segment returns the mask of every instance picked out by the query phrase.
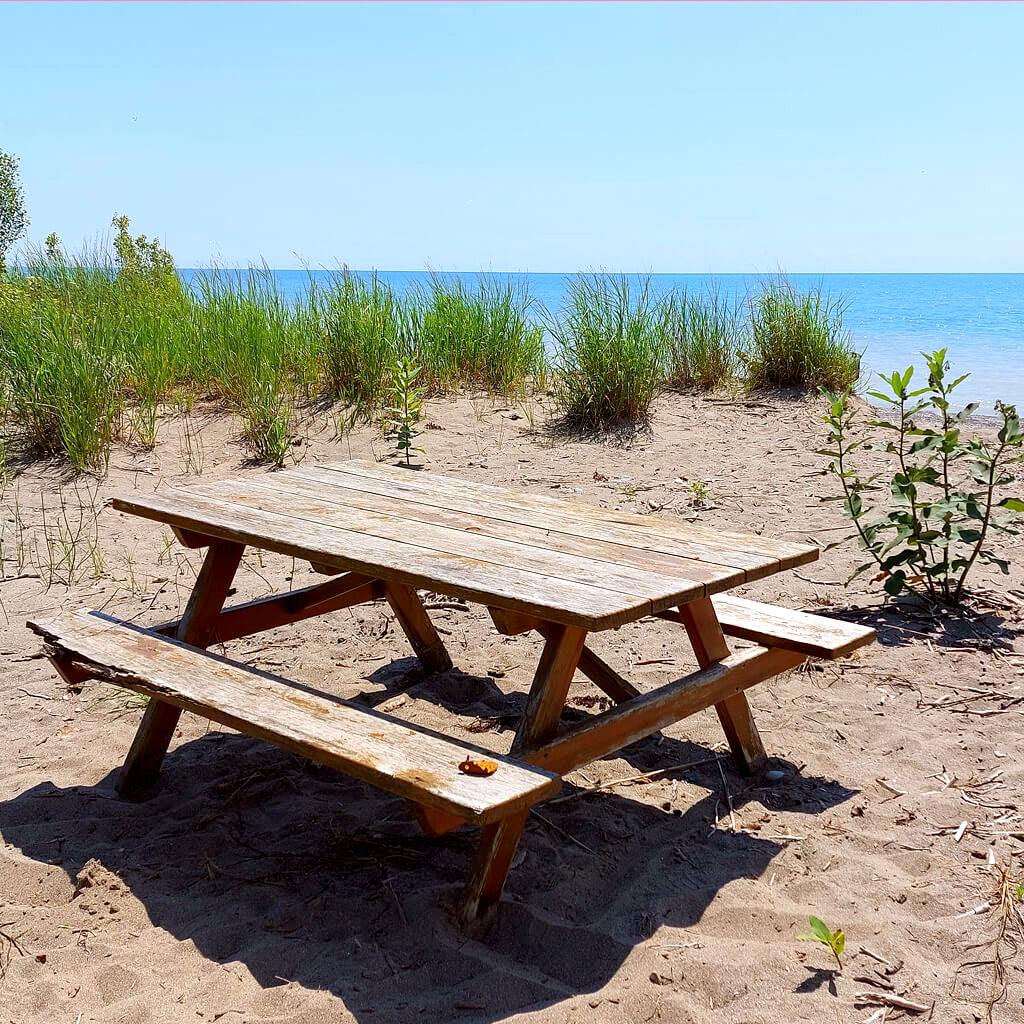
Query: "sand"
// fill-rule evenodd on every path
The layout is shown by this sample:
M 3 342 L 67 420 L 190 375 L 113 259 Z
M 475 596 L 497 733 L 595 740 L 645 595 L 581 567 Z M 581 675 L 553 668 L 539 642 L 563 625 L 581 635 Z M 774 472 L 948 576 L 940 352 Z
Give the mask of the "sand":
M 137 804 L 116 798 L 114 781 L 140 715 L 138 700 L 96 682 L 71 693 L 41 656 L 25 619 L 84 604 L 150 624 L 180 612 L 199 563 L 165 529 L 102 507 L 110 496 L 205 478 L 268 472 L 250 463 L 228 416 L 195 413 L 203 442 L 189 446 L 183 419 L 166 416 L 155 451 L 114 450 L 107 476 L 72 484 L 58 466 L 27 465 L 2 494 L 0 637 L 3 739 L 0 754 L 0 1023 L 113 1022 L 641 1022 L 882 1021 L 903 1012 L 858 1005 L 857 993 L 872 990 L 928 1005 L 931 1021 L 985 1021 L 993 994 L 992 1021 L 1024 1020 L 1024 965 L 1009 941 L 996 945 L 1001 914 L 985 908 L 1002 871 L 1024 879 L 1024 642 L 1020 636 L 1024 565 L 1017 539 L 995 545 L 1012 562 L 1009 578 L 982 568 L 968 613 L 944 615 L 890 611 L 867 578 L 842 586 L 859 556 L 853 544 L 828 550 L 818 562 L 742 589 L 749 596 L 875 624 L 881 641 L 845 662 L 814 664 L 751 690 L 751 701 L 780 780 L 742 779 L 731 769 L 714 712 L 705 712 L 570 776 L 561 798 L 540 806 L 529 822 L 493 931 L 467 940 L 452 915 L 476 833 L 467 828 L 437 840 L 421 836 L 400 800 L 253 740 L 184 715 L 155 796 Z M 504 407 L 485 397 L 430 402 L 422 443 L 427 470 L 783 539 L 830 543 L 846 533 L 823 468 L 818 404 L 773 398 L 754 402 L 724 395 L 712 400 L 673 396 L 658 401 L 648 432 L 577 439 L 546 429 L 543 403 Z M 482 609 L 427 597 L 457 668 L 424 680 L 385 603 L 362 607 L 227 645 L 228 655 L 499 749 L 506 749 L 539 653 L 537 639 L 498 637 Z M 681 630 L 647 622 L 597 636 L 594 646 L 644 686 L 675 678 L 694 663 Z M 387 447 L 371 425 L 338 439 L 329 414 L 306 421 L 294 460 L 388 457 Z M 253 554 L 238 576 L 239 600 L 314 580 L 309 566 Z M 847 934 L 841 973 L 826 948 L 799 939 L 813 913 Z M 599 703 L 594 687 L 578 676 L 567 715 L 582 715 Z M 61 540 L 79 537 L 71 586 Z M 647 780 L 614 782 L 672 765 L 690 765 Z

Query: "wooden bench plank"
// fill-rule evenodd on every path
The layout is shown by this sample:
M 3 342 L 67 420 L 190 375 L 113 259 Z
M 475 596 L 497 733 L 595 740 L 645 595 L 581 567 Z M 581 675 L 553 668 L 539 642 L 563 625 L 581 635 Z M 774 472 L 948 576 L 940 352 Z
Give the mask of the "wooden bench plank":
M 861 647 L 874 642 L 877 633 L 872 628 L 813 614 L 761 603 L 730 595 L 716 595 L 712 601 L 724 633 L 760 644 L 788 649 L 831 660 L 841 659 Z
M 439 590 L 444 593 L 589 629 L 607 629 L 633 621 L 651 612 L 650 600 L 494 564 L 422 548 L 413 544 L 372 537 L 345 529 L 308 523 L 264 509 L 247 508 L 196 493 L 193 489 L 171 489 L 145 496 L 112 499 L 113 508 L 204 535 L 244 543 L 313 562 L 325 568 L 331 565 L 418 588 Z
M 431 493 L 435 502 L 453 508 L 450 499 L 467 497 L 476 501 L 493 501 L 511 510 L 520 510 L 532 515 L 571 516 L 572 521 L 585 520 L 588 524 L 619 528 L 630 534 L 634 545 L 645 546 L 653 536 L 696 546 L 701 545 L 723 554 L 744 552 L 762 556 L 762 561 L 777 562 L 780 568 L 790 568 L 817 559 L 819 551 L 815 546 L 775 540 L 756 535 L 716 529 L 662 518 L 606 509 L 567 499 L 516 492 L 505 488 L 433 474 L 420 474 L 414 477 L 396 467 L 359 460 L 299 469 L 296 473 L 331 471 L 351 476 L 360 476 L 375 483 L 396 482 Z
M 69 663 L 95 677 L 143 693 L 310 758 L 386 790 L 481 824 L 495 822 L 559 791 L 561 782 L 557 776 L 511 759 L 297 685 L 273 675 L 212 655 L 136 626 L 96 613 L 80 612 L 61 619 L 27 624 L 44 639 L 46 654 L 56 662 Z M 462 774 L 457 767 L 466 756 L 482 756 L 500 765 L 493 775 L 482 777 Z

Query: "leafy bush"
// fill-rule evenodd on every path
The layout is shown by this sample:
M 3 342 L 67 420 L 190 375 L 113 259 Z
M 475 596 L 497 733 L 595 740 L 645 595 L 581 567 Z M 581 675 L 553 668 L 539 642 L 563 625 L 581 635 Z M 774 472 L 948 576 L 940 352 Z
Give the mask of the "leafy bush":
M 749 387 L 773 386 L 805 389 L 824 388 L 836 393 L 846 392 L 854 387 L 860 375 L 860 357 L 850 346 L 848 333 L 843 330 L 844 300 L 840 297 L 834 299 L 819 286 L 802 294 L 783 277 L 766 283 L 750 303 L 751 339 L 749 349 L 743 354 Z
M 991 533 L 1014 533 L 1012 513 L 1024 512 L 1024 500 L 1010 496 L 997 499 L 996 491 L 1013 482 L 1009 467 L 1023 459 L 1024 434 L 1014 406 L 996 402 L 996 409 L 1002 421 L 994 444 L 961 436 L 961 425 L 978 406 L 973 402 L 954 414 L 949 395 L 968 375 L 947 383 L 945 349 L 924 355 L 929 372 L 928 386 L 910 391 L 913 369 L 880 376 L 888 390 L 869 393 L 895 411 L 895 422 L 874 418 L 866 426 L 891 435 L 885 444 L 850 437 L 856 416 L 846 397 L 826 392 L 830 407 L 824 419 L 829 428 L 829 447 L 818 452 L 832 460 L 829 467 L 841 484 L 842 494 L 824 500 L 841 500 L 846 514 L 853 522 L 860 545 L 871 557 L 850 579 L 875 566 L 888 594 L 913 593 L 931 603 L 959 603 L 968 574 L 977 561 L 993 564 L 1008 573 L 1008 564 L 985 546 Z M 851 457 L 859 448 L 881 448 L 895 457 L 898 466 L 887 488 L 891 500 L 884 506 L 870 505 L 867 499 L 879 474 L 864 478 L 851 465 Z M 932 414 L 936 426 L 918 420 L 921 414 Z

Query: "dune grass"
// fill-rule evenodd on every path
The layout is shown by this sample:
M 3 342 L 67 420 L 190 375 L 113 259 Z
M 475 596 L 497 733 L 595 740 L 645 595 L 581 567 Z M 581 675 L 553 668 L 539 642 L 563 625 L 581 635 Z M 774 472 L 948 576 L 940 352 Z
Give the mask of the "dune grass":
M 714 282 L 710 282 L 700 293 L 672 292 L 665 298 L 666 342 L 664 385 L 673 390 L 687 389 L 710 390 L 723 386 L 736 377 L 739 372 L 743 309 L 740 299 L 728 299 Z
M 41 456 L 63 456 L 78 470 L 105 468 L 113 442 L 153 447 L 166 405 L 190 407 L 196 397 L 221 401 L 240 419 L 240 437 L 257 459 L 279 464 L 286 458 L 303 404 L 341 403 L 363 418 L 380 417 L 401 360 L 415 359 L 426 394 L 444 394 L 468 387 L 519 400 L 549 383 L 567 422 L 589 429 L 643 419 L 660 390 L 717 388 L 743 373 L 751 386 L 822 387 L 838 392 L 856 384 L 859 361 L 842 326 L 843 303 L 817 289 L 803 295 L 782 279 L 769 281 L 744 304 L 727 298 L 711 283 L 699 292 L 657 292 L 650 277 L 588 272 L 566 280 L 564 308 L 551 312 L 537 308 L 524 281 L 482 276 L 472 283 L 454 275 L 432 274 L 425 283 L 401 295 L 383 278 L 342 269 L 323 280 L 314 277 L 299 300 L 285 299 L 270 269 L 204 270 L 183 285 L 164 249 L 144 236 L 130 237 L 127 220 L 117 217 L 113 255 L 98 247 L 70 256 L 54 244 L 28 252 L 0 282 L 0 412 L 9 440 Z
M 549 328 L 556 345 L 555 393 L 567 421 L 589 429 L 643 418 L 662 385 L 665 347 L 668 329 L 666 303 L 654 293 L 649 276 L 633 279 L 627 276 L 591 272 L 567 280 L 565 307 L 551 318 Z
M 749 387 L 784 387 L 805 390 L 823 388 L 834 393 L 844 393 L 854 388 L 860 375 L 860 356 L 851 346 L 849 333 L 842 327 L 846 304 L 842 297 L 832 297 L 819 285 L 802 293 L 783 277 L 764 281 L 759 291 L 749 302 L 751 332 L 748 346 L 743 355 Z
M 448 393 L 467 385 L 483 388 L 494 394 L 510 397 L 520 396 L 544 377 L 546 365 L 542 326 L 528 320 L 533 304 L 525 282 L 480 278 L 471 286 L 458 277 L 431 274 L 428 286 L 416 289 L 407 300 L 410 340 L 421 367 L 421 381 L 430 393 Z

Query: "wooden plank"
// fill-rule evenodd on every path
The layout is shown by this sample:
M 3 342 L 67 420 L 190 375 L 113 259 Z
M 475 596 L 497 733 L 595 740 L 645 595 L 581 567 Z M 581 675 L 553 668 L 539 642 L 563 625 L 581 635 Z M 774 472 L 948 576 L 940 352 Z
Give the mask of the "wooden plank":
M 585 557 L 478 533 L 478 518 L 460 515 L 460 527 L 439 526 L 420 520 L 411 521 L 402 516 L 338 504 L 323 496 L 321 487 L 302 485 L 293 477 L 282 480 L 280 484 L 246 480 L 220 481 L 190 487 L 190 492 L 244 507 L 262 509 L 319 526 L 344 528 L 363 536 L 409 544 L 446 554 L 530 572 L 561 581 L 592 586 L 622 594 L 630 600 L 649 599 L 653 610 L 674 606 L 705 594 L 705 584 L 678 576 L 674 577 L 600 560 L 600 545 L 590 544 L 592 550 Z
M 319 584 L 233 606 L 223 610 L 215 623 L 210 644 L 222 643 L 346 608 L 384 598 L 384 584 L 361 574 L 350 573 L 324 584 Z M 154 631 L 169 636 L 176 636 L 179 625 L 178 620 L 153 627 Z
M 389 791 L 481 824 L 494 822 L 560 790 L 559 777 L 521 764 L 511 759 L 318 692 L 96 613 L 77 613 L 64 620 L 28 624 L 44 638 L 48 656 L 71 663 L 98 678 L 154 697 L 305 756 Z M 462 774 L 457 766 L 467 756 L 482 756 L 499 764 L 498 772 L 484 778 Z
M 475 484 L 436 475 L 414 480 L 393 479 L 345 472 L 349 466 L 361 464 L 354 462 L 308 468 L 302 475 L 329 484 L 332 475 L 341 486 L 363 491 L 370 495 L 381 493 L 398 498 L 469 515 L 485 513 L 490 517 L 519 525 L 544 524 L 544 528 L 556 534 L 614 544 L 633 549 L 645 556 L 648 552 L 708 564 L 714 571 L 729 569 L 729 578 L 741 572 L 747 581 L 780 571 L 780 560 L 761 553 L 745 551 L 730 542 L 690 539 L 683 541 L 651 532 L 650 524 L 664 524 L 666 520 L 650 517 L 647 532 L 595 518 L 592 513 L 604 513 L 603 509 L 507 491 L 507 501 L 489 494 L 472 493 Z M 736 583 L 720 584 L 709 580 L 712 589 L 723 589 Z M 587 515 L 577 512 L 579 508 L 586 509 Z
M 622 567 L 630 567 L 665 577 L 697 582 L 713 582 L 730 587 L 743 583 L 747 574 L 741 569 L 605 540 L 596 540 L 551 528 L 544 515 L 529 524 L 511 521 L 508 510 L 496 505 L 465 502 L 460 510 L 454 510 L 427 502 L 366 489 L 364 479 L 355 480 L 361 487 L 350 487 L 334 472 L 311 467 L 305 470 L 277 473 L 252 480 L 255 485 L 296 494 L 303 494 L 344 507 L 391 515 L 403 521 L 453 528 L 461 532 L 471 531 L 478 536 L 514 541 L 559 554 L 580 556 L 592 563 L 609 563 L 617 571 Z M 603 566 L 594 564 L 594 575 L 603 574 Z
M 796 665 L 806 659 L 800 652 L 752 647 L 731 654 L 724 660 L 617 706 L 565 731 L 554 739 L 533 749 L 520 752 L 520 759 L 564 775 L 572 770 L 609 754 Z
M 176 638 L 197 648 L 205 648 L 210 642 L 219 616 L 244 550 L 244 544 L 230 542 L 218 542 L 209 547 L 184 613 L 177 627 Z M 180 717 L 180 707 L 162 700 L 156 694 L 154 698 L 148 703 L 117 782 L 118 792 L 124 796 L 138 795 L 152 786 L 156 779 Z
M 555 732 L 586 636 L 585 630 L 569 626 L 554 626 L 547 638 L 528 698 L 525 712 L 512 745 L 512 752 L 541 743 Z M 483 829 L 477 851 L 458 905 L 458 916 L 464 927 L 486 918 L 499 899 L 529 812 L 520 812 Z
M 657 517 L 605 509 L 567 499 L 517 492 L 502 487 L 461 480 L 437 474 L 419 474 L 415 478 L 394 467 L 359 460 L 294 471 L 300 473 L 328 470 L 353 477 L 362 476 L 377 485 L 386 481 L 404 485 L 403 491 L 413 490 L 428 491 L 436 503 L 454 507 L 448 499 L 465 496 L 476 502 L 488 500 L 531 514 L 570 515 L 574 521 L 583 519 L 592 524 L 622 527 L 631 538 L 622 542 L 642 546 L 653 535 L 665 540 L 674 539 L 693 545 L 706 544 L 713 550 L 761 554 L 780 563 L 780 568 L 790 568 L 817 559 L 819 552 L 817 547 L 770 539 L 755 535 L 704 527 Z
M 193 489 L 171 489 L 141 498 L 115 498 L 111 503 L 119 510 L 227 540 L 238 541 L 294 557 L 407 584 L 418 589 L 430 589 L 471 600 L 590 629 L 613 628 L 649 614 L 652 602 L 643 598 L 634 599 L 597 587 L 557 580 L 543 575 L 373 537 L 336 527 L 319 526 L 266 510 L 239 506 L 195 493 Z
M 874 642 L 877 633 L 872 628 L 823 616 L 765 604 L 730 595 L 715 596 L 713 603 L 723 630 L 728 634 L 750 640 L 763 645 L 781 647 L 832 660 L 844 657 L 861 647 Z
M 767 754 L 755 723 L 745 693 L 739 692 L 718 702 L 715 706 L 737 768 L 743 775 L 752 775 L 767 762 Z M 705 598 L 679 608 L 679 616 L 688 634 L 700 667 L 704 669 L 728 656 L 729 650 L 712 601 Z
M 444 672 L 452 667 L 452 661 L 441 638 L 434 627 L 416 590 L 401 584 L 393 582 L 385 584 L 385 595 L 419 661 L 428 672 Z

